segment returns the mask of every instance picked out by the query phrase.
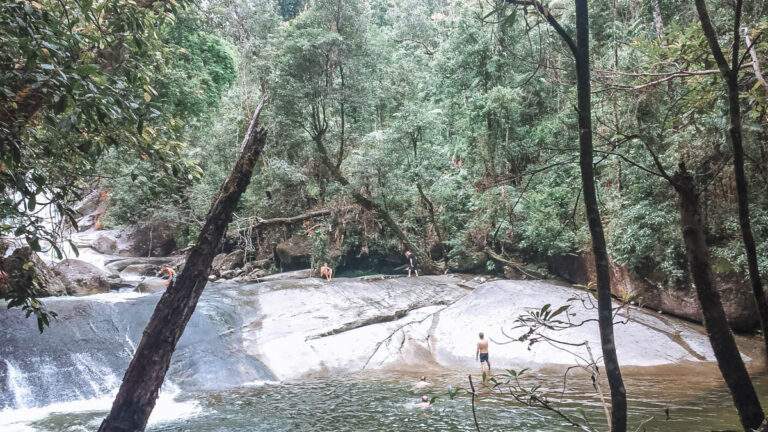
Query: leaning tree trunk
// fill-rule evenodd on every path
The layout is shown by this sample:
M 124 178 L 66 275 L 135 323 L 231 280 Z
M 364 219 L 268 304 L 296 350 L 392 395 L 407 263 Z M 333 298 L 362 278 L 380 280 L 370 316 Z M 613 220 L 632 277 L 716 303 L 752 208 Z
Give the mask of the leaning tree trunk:
M 99 432 L 132 432 L 143 431 L 157 398 L 177 343 L 194 311 L 205 286 L 213 257 L 231 219 L 234 210 L 250 181 L 255 164 L 261 153 L 266 141 L 266 132 L 258 123 L 259 114 L 265 102 L 263 97 L 251 120 L 244 139 L 240 156 L 210 209 L 196 244 L 192 249 L 176 282 L 170 285 L 159 301 L 147 326 L 134 356 L 128 367 L 110 413 L 100 426 Z
M 377 202 L 350 187 L 350 183 L 340 170 L 340 164 L 332 164 L 326 148 L 323 142 L 323 136 L 321 134 L 313 138 L 320 158 L 322 163 L 331 173 L 335 180 L 345 188 L 350 193 L 357 204 L 367 210 L 375 213 L 382 219 L 384 223 L 412 253 L 416 256 L 422 270 L 427 274 L 433 274 L 438 273 L 439 269 L 437 265 L 407 234 L 387 210 Z
M 737 189 L 739 223 L 748 264 L 748 270 L 752 289 L 757 308 L 764 340 L 764 354 L 768 357 L 768 306 L 759 271 L 756 248 L 750 221 L 748 190 L 744 165 L 744 155 L 738 81 L 740 60 L 739 55 L 742 0 L 735 1 L 735 12 L 733 30 L 733 41 L 730 67 L 721 48 L 716 31 L 713 26 L 704 0 L 695 0 L 696 8 L 703 31 L 710 47 L 711 52 L 726 83 L 729 106 L 729 132 L 734 155 L 734 172 Z
M 740 418 L 741 424 L 747 432 L 759 427 L 765 418 L 758 398 L 727 321 L 719 293 L 713 281 L 708 249 L 705 238 L 698 196 L 692 176 L 687 171 L 682 163 L 672 180 L 673 185 L 679 197 L 682 232 L 684 240 L 689 268 L 694 283 L 704 319 L 704 324 L 722 375 L 729 389 Z

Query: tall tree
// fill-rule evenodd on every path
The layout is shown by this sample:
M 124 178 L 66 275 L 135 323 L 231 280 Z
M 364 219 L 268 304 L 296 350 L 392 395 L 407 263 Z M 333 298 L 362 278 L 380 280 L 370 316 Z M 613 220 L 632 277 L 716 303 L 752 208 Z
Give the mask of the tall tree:
M 729 389 L 745 431 L 755 430 L 763 424 L 764 416 L 760 402 L 727 321 L 719 292 L 713 279 L 708 247 L 706 243 L 699 201 L 699 195 L 693 177 L 682 162 L 678 171 L 669 179 L 678 194 L 679 198 L 682 231 L 690 272 L 694 282 L 708 336 L 717 360 L 718 366 Z
M 99 428 L 99 432 L 132 432 L 144 430 L 159 393 L 176 347 L 206 285 L 212 261 L 241 196 L 249 184 L 256 163 L 266 143 L 266 130 L 259 125 L 259 116 L 267 98 L 263 96 L 252 116 L 241 147 L 241 154 L 211 207 L 196 244 L 191 250 L 177 281 L 169 286 L 160 299 L 144 332 L 141 341 L 127 370 L 110 412 Z
M 597 278 L 598 314 L 603 359 L 611 393 L 611 432 L 625 432 L 627 427 L 627 406 L 626 393 L 620 369 L 614 338 L 612 300 L 610 282 L 610 266 L 597 197 L 593 160 L 593 144 L 589 47 L 589 16 L 587 0 L 576 0 L 576 42 L 553 16 L 548 8 L 536 0 L 525 1 L 509 0 L 514 4 L 534 6 L 567 44 L 575 59 L 577 83 L 577 102 L 579 133 L 579 159 L 586 217 L 588 222 L 591 238 Z
M 365 186 L 355 185 L 344 171 L 345 158 L 354 150 L 355 130 L 363 122 L 359 113 L 367 108 L 365 98 L 350 98 L 354 91 L 365 95 L 368 61 L 365 50 L 367 24 L 363 19 L 363 4 L 359 2 L 340 2 L 336 0 L 326 0 L 312 4 L 310 9 L 290 23 L 283 32 L 284 38 L 274 76 L 276 101 L 277 122 L 288 121 L 293 129 L 305 132 L 295 138 L 299 145 L 305 145 L 307 136 L 311 141 L 313 152 L 325 170 L 321 173 L 338 184 L 361 207 L 376 214 L 404 247 L 409 248 L 417 257 L 423 270 L 428 273 L 437 272 L 437 267 L 414 237 L 406 231 L 389 209 L 370 194 Z
M 165 110 L 172 102 L 164 106 L 153 86 L 168 61 L 177 54 L 166 48 L 163 35 L 191 2 L 128 1 L 124 0 L 105 2 L 63 0 L 11 1 L 0 3 L 0 154 L 0 236 L 22 237 L 36 253 L 50 249 L 60 256 L 58 228 L 47 215 L 55 213 L 75 227 L 77 216 L 72 208 L 87 177 L 93 175 L 98 162 L 113 149 L 135 162 L 140 160 L 152 165 L 154 172 L 161 170 L 173 177 L 188 178 L 193 167 L 179 156 L 183 146 L 179 141 L 174 117 Z M 45 316 L 34 290 L 13 290 L 6 296 L 11 303 L 32 310 L 41 320 Z
M 718 36 L 710 18 L 707 6 L 704 0 L 695 0 L 696 8 L 701 26 L 710 48 L 711 52 L 726 83 L 729 112 L 729 131 L 730 139 L 733 150 L 733 165 L 737 192 L 739 223 L 747 260 L 750 281 L 760 319 L 764 343 L 764 354 L 768 357 L 768 304 L 763 287 L 759 268 L 756 247 L 751 225 L 749 203 L 747 178 L 745 172 L 745 154 L 743 145 L 742 122 L 739 86 L 739 71 L 741 67 L 740 50 L 740 33 L 742 10 L 742 0 L 737 0 L 733 3 L 734 7 L 734 17 L 732 31 L 731 64 L 727 61 L 718 40 Z

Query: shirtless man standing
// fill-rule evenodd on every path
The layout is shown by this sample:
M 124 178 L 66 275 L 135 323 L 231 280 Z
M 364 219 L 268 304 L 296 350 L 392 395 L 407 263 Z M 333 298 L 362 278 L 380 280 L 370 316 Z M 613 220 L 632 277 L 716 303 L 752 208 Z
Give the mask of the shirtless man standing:
M 479 340 L 477 344 L 476 357 L 480 361 L 481 365 L 481 370 L 483 362 L 485 362 L 488 368 L 489 374 L 491 370 L 490 362 L 489 364 L 488 341 L 484 337 L 484 333 L 480 331 L 479 336 Z
M 407 264 L 408 277 L 412 277 L 412 273 L 418 276 L 418 272 L 417 259 L 415 255 L 409 250 L 405 250 L 405 256 L 407 260 Z

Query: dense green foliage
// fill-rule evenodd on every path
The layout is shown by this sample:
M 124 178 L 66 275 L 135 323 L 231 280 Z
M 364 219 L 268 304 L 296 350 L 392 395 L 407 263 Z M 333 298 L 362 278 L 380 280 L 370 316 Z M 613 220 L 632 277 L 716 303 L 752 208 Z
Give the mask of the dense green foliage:
M 529 261 L 545 261 L 549 256 L 586 250 L 588 240 L 581 206 L 576 147 L 572 61 L 563 43 L 532 10 L 486 2 L 307 2 L 296 17 L 284 12 L 284 5 L 264 1 L 241 4 L 220 3 L 209 6 L 220 27 L 243 52 L 254 53 L 240 68 L 240 77 L 213 124 L 219 134 L 207 138 L 234 146 L 232 117 L 243 118 L 241 101 L 253 100 L 254 82 L 264 83 L 272 98 L 269 116 L 271 136 L 262 173 L 240 214 L 242 218 L 300 214 L 310 208 L 347 206 L 353 200 L 319 159 L 317 140 L 321 141 L 350 184 L 388 209 L 402 227 L 429 249 L 440 243 L 455 257 L 489 245 Z M 669 172 L 684 160 L 707 185 L 703 198 L 712 247 L 726 271 L 745 268 L 736 222 L 724 95 L 693 9 L 660 3 L 663 34 L 654 25 L 652 4 L 592 2 L 594 94 L 599 191 L 612 258 L 645 275 L 653 274 L 672 281 L 685 276 L 674 195 L 667 183 L 642 169 L 655 170 L 648 148 L 658 154 Z M 745 95 L 748 164 L 761 260 L 768 263 L 765 217 L 766 202 L 765 93 L 747 66 L 742 78 Z M 323 254 L 396 253 L 402 246 L 391 232 L 359 222 L 360 217 L 343 217 L 326 230 L 345 244 L 330 243 L 331 251 Z M 202 185 L 191 189 L 201 212 L 232 157 L 214 157 L 206 167 Z M 755 36 L 767 24 L 756 4 L 746 11 L 745 24 Z M 565 3 L 551 4 L 560 21 L 570 30 L 573 25 L 572 5 Z M 724 13 L 719 23 L 725 35 L 730 17 Z M 757 43 L 757 52 L 764 57 L 764 44 Z
M 43 190 L 65 204 L 74 190 L 103 175 L 100 185 L 110 191 L 109 225 L 131 224 L 153 218 L 175 223 L 185 241 L 194 234 L 234 157 L 245 120 L 263 88 L 272 96 L 266 114 L 270 139 L 260 170 L 237 212 L 235 223 L 241 229 L 257 218 L 297 215 L 318 207 L 339 209 L 329 221 L 241 240 L 254 247 L 256 255 L 271 252 L 271 243 L 295 233 L 309 236 L 315 261 L 354 262 L 356 257 L 399 254 L 404 245 L 377 215 L 355 206 L 351 193 L 360 192 L 388 211 L 401 228 L 437 260 L 459 259 L 488 247 L 522 261 L 544 263 L 550 257 L 589 249 L 580 194 L 573 66 L 568 48 L 534 10 L 504 3 L 439 0 L 366 1 L 294 0 L 213 1 L 182 10 L 145 2 L 73 2 L 67 15 L 58 2 L 9 2 L 2 9 L 3 113 L 13 111 L 13 99 L 35 82 L 48 89 L 45 105 L 14 132 L 17 152 L 3 152 L 3 184 L 8 197 L 22 189 L 27 203 Z M 599 196 L 612 258 L 641 274 L 672 282 L 686 278 L 674 193 L 667 182 L 647 172 L 656 170 L 650 149 L 669 172 L 684 161 L 702 184 L 709 239 L 721 271 L 745 269 L 736 217 L 724 90 L 691 3 L 590 1 L 596 156 Z M 747 59 L 742 74 L 745 139 L 755 233 L 762 266 L 768 266 L 768 154 L 766 131 L 766 94 Z M 754 39 L 757 56 L 766 64 L 767 43 L 757 35 L 768 26 L 764 1 L 746 4 L 743 22 Z M 553 1 L 548 5 L 567 30 L 573 31 L 573 4 Z M 726 2 L 713 1 L 719 31 L 726 36 L 732 12 Z M 20 215 L 9 200 L 2 219 L 12 220 Z M 477 269 L 499 270 L 496 262 L 486 261 Z M 321 161 L 320 146 L 328 151 L 330 166 Z M 350 183 L 340 184 L 333 167 Z M 27 225 L 12 222 L 4 232 Z
M 104 177 L 118 190 L 131 191 L 133 202 L 124 210 L 139 218 L 146 216 L 138 202 L 155 211 L 150 198 L 180 190 L 202 174 L 187 144 L 195 119 L 208 114 L 234 79 L 234 62 L 225 42 L 201 29 L 197 12 L 185 12 L 185 2 L 123 1 L 5 1 L 0 8 L 0 182 L 0 235 L 24 239 L 35 251 L 51 250 L 61 256 L 57 238 L 62 225 L 56 222 L 59 214 L 67 226 L 78 225 L 71 205 Z M 31 286 L 18 292 L 1 290 L 11 305 L 25 304 L 38 314 L 43 311 L 33 299 L 38 288 Z

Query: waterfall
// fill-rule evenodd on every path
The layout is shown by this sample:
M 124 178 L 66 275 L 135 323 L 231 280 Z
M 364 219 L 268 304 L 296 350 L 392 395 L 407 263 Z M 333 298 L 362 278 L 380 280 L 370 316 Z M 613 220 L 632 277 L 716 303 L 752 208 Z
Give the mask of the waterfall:
M 5 366 L 6 382 L 6 386 L 11 396 L 14 406 L 19 407 L 29 407 L 32 401 L 32 394 L 28 384 L 23 373 L 8 360 L 4 360 Z
M 23 312 L 15 309 L 7 310 L 0 305 L 0 340 L 0 410 L 41 408 L 57 404 L 89 400 L 111 399 L 115 394 L 160 295 L 105 294 L 83 297 L 47 298 L 47 306 L 58 313 L 58 319 L 40 335 L 33 320 L 25 318 Z M 231 292 L 219 291 L 211 284 L 179 343 L 167 376 L 166 393 L 176 394 L 188 390 L 227 388 L 256 380 L 271 380 L 275 378 L 261 362 L 247 354 L 243 347 L 241 330 L 244 317 L 255 317 L 259 313 L 245 301 L 233 301 Z

